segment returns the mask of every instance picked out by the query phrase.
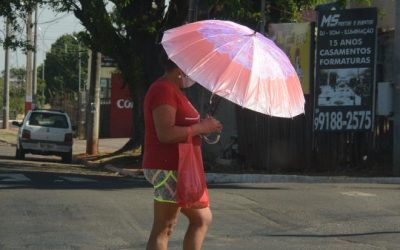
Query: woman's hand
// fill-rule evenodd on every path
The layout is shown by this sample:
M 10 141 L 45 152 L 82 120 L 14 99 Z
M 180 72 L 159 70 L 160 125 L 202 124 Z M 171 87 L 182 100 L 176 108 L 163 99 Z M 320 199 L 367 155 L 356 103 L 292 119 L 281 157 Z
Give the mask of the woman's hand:
M 205 119 L 201 120 L 202 121 L 198 124 L 200 128 L 200 130 L 199 128 L 201 134 L 220 133 L 221 133 L 223 127 L 220 121 L 210 116 L 207 116 Z
M 176 110 L 174 107 L 167 105 L 161 105 L 153 110 L 153 116 L 154 124 L 156 132 L 158 138 L 161 143 L 174 143 L 186 141 L 188 136 L 188 127 L 182 126 L 176 126 L 175 123 Z M 204 119 L 198 123 L 192 125 L 192 136 L 204 134 L 217 133 L 221 133 L 222 129 L 222 125 L 219 121 L 212 117 L 209 116 Z

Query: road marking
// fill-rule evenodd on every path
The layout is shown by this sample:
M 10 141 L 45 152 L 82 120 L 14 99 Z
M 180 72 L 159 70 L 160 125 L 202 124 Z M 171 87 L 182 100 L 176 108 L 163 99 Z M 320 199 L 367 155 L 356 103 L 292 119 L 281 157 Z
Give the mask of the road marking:
M 0 174 L 0 184 L 7 184 L 13 182 L 30 182 L 33 180 L 32 179 L 27 177 L 23 174 Z M 80 177 L 62 176 L 58 176 L 57 179 L 54 180 L 54 182 L 62 182 L 66 181 L 73 182 L 87 182 L 85 183 L 92 182 L 96 182 L 98 181 L 90 178 Z
M 375 194 L 360 192 L 355 191 L 351 191 L 349 192 L 341 192 L 341 194 L 354 197 L 372 197 L 376 196 Z
M 29 177 L 28 179 L 24 174 L 0 174 L 0 181 L 3 182 L 20 181 L 30 181 Z
M 24 181 L 22 182 L 30 181 L 29 177 L 28 179 L 24 174 L 0 174 L 0 182 L 7 182 Z
M 89 179 L 91 178 L 79 177 L 73 177 L 59 176 L 63 179 L 71 182 L 97 182 L 97 180 Z

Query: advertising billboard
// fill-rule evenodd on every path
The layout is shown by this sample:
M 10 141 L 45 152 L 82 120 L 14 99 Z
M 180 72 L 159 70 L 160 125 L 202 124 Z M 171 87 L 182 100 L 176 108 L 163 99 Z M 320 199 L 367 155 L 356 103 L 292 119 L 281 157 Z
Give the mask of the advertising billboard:
M 132 108 L 133 110 L 133 104 L 131 100 L 131 96 L 128 87 L 123 85 L 123 81 L 120 75 L 116 74 L 112 74 L 111 81 L 111 100 L 110 119 L 110 123 L 109 132 L 110 138 L 120 138 L 129 137 L 132 135 L 133 117 Z
M 275 23 L 273 24 L 269 24 L 268 32 L 269 38 L 273 40 L 287 55 L 291 61 L 297 73 L 301 83 L 304 94 L 310 94 L 310 80 L 311 82 L 310 73 L 310 65 L 311 35 L 311 23 Z
M 377 12 L 376 8 L 363 8 L 332 11 L 319 11 L 318 18 L 316 61 L 315 100 L 314 121 L 314 131 L 364 131 L 373 129 L 374 111 L 373 113 L 376 57 Z

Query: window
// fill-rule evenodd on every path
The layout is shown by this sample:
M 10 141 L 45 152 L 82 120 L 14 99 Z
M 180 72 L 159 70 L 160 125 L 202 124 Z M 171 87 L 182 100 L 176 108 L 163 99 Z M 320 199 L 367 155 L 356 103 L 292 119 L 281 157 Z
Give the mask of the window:
M 52 127 L 57 128 L 68 128 L 68 123 L 66 118 L 65 115 L 48 113 L 33 112 L 30 117 L 29 121 L 29 125 L 34 126 Z
M 111 98 L 111 79 L 107 78 L 101 78 L 100 83 L 100 98 Z

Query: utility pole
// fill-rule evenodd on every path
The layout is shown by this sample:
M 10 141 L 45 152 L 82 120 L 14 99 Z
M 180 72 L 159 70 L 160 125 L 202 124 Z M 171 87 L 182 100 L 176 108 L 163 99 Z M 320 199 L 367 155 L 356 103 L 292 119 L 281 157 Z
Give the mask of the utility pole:
M 35 10 L 35 14 L 34 33 L 34 46 L 33 67 L 32 82 L 33 100 L 33 107 L 37 107 L 37 65 L 37 40 L 38 14 L 38 9 L 36 5 Z
M 393 70 L 394 82 L 394 108 L 393 106 L 394 115 L 393 152 L 393 174 L 400 177 L 400 71 L 397 69 L 400 64 L 400 21 L 399 17 L 400 13 L 400 0 L 396 0 L 396 10 L 395 17 L 396 23 L 395 29 L 394 52 Z
M 84 126 L 85 122 L 85 92 L 86 94 L 85 88 L 80 85 L 82 85 L 81 80 L 82 82 L 81 75 L 81 49 L 80 42 L 78 42 L 78 58 L 79 62 L 78 69 L 78 108 L 78 132 L 78 137 L 83 139 L 85 130 Z
M 27 22 L 27 42 L 30 48 L 29 47 L 27 51 L 26 64 L 26 88 L 25 109 L 25 113 L 32 109 L 32 50 L 31 50 L 33 46 L 32 41 L 33 43 L 32 34 L 33 36 L 32 27 L 32 11 L 30 10 L 28 11 Z
M 93 57 L 91 49 L 88 49 L 88 63 L 87 76 L 87 80 L 86 78 L 87 83 L 85 87 L 84 99 L 85 101 L 85 128 L 84 139 L 86 139 L 87 140 L 89 136 L 89 130 L 91 126 L 89 123 L 91 113 L 90 112 L 90 99 L 89 95 L 91 83 L 92 61 L 93 60 L 92 57 Z
M 85 114 L 85 110 L 86 112 L 85 105 L 86 100 L 85 95 L 86 91 L 84 87 L 82 87 L 82 80 L 81 76 L 82 72 L 81 67 L 81 45 L 79 40 L 77 37 L 73 36 L 74 40 L 78 43 L 78 91 L 78 102 L 77 123 L 77 134 L 78 138 L 82 139 L 84 138 L 85 130 L 85 119 L 86 121 Z M 91 61 L 90 58 L 89 61 Z M 89 65 L 90 67 L 90 62 Z
M 92 54 L 91 67 L 90 78 L 89 101 L 87 102 L 88 106 L 88 110 L 90 111 L 89 118 L 87 121 L 87 142 L 86 153 L 89 155 L 98 155 L 99 135 L 100 108 L 100 81 L 101 59 L 101 53 L 93 51 Z
M 4 81 L 3 102 L 3 129 L 8 129 L 9 127 L 9 49 L 6 45 L 5 50 L 5 60 Z M 6 20 L 6 40 L 10 35 L 10 25 L 8 20 Z

